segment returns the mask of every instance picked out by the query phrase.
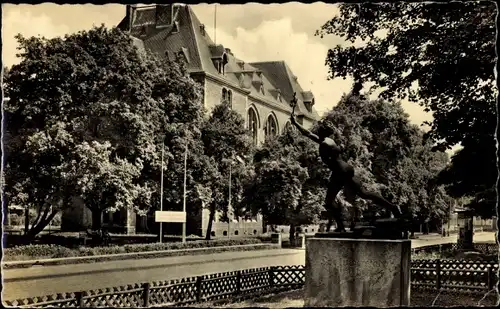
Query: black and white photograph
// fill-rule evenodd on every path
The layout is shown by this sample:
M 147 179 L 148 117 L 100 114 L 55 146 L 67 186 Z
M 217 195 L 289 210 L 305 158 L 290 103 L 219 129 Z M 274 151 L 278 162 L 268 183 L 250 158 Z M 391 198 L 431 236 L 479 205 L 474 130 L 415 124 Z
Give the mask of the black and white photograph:
M 499 305 L 498 189 L 500 164 L 497 24 L 499 9 L 495 1 L 405 1 L 325 2 L 157 3 L 155 2 L 90 3 L 1 3 L 2 72 L 1 139 L 2 236 L 1 303 L 6 308 L 133 308 L 156 307 L 240 308 L 339 307 L 491 307 Z

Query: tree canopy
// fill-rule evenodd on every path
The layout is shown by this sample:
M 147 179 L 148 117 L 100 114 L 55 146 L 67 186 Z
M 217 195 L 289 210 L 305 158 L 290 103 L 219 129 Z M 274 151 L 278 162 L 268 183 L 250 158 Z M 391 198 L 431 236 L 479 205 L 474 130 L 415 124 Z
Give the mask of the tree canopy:
M 166 177 L 172 180 L 166 183 L 165 197 L 168 202 L 180 204 L 182 200 L 183 156 L 186 144 L 192 153 L 189 177 L 190 183 L 203 182 L 212 172 L 203 151 L 200 129 L 204 113 L 200 86 L 192 80 L 181 62 L 158 58 L 149 53 L 140 51 L 133 45 L 130 37 L 116 28 L 108 29 L 100 25 L 89 30 L 51 39 L 40 37 L 25 38 L 18 34 L 21 62 L 8 69 L 4 78 L 5 94 L 11 100 L 4 106 L 7 113 L 6 130 L 9 138 L 6 149 L 6 190 L 11 202 L 24 204 L 38 209 L 41 217 L 30 233 L 34 235 L 43 229 L 54 215 L 69 205 L 69 199 L 75 195 L 80 196 L 95 215 L 94 228 L 100 227 L 100 213 L 121 208 L 134 208 L 140 214 L 157 205 L 159 188 L 161 144 L 166 146 Z M 190 199 L 200 198 L 191 193 Z
M 376 100 L 370 100 L 362 96 L 345 95 L 341 100 L 325 117 L 320 125 L 328 125 L 335 128 L 333 138 L 343 149 L 342 157 L 355 167 L 356 177 L 360 178 L 366 188 L 373 191 L 377 191 L 420 221 L 440 218 L 448 211 L 449 199 L 435 180 L 440 171 L 444 169 L 448 161 L 446 153 L 438 151 L 432 151 L 432 145 L 423 138 L 423 132 L 416 126 L 411 124 L 400 103 L 380 99 Z
M 206 233 L 206 238 L 210 239 L 212 224 L 217 211 L 223 214 L 223 220 L 228 220 L 229 212 L 233 211 L 228 206 L 234 206 L 237 208 L 242 199 L 243 189 L 251 176 L 252 170 L 251 162 L 245 158 L 251 155 L 254 150 L 252 141 L 248 131 L 245 125 L 245 120 L 242 116 L 232 109 L 229 103 L 224 101 L 214 107 L 209 116 L 205 120 L 202 131 L 202 139 L 204 147 L 204 154 L 209 157 L 216 172 L 207 191 L 207 197 L 206 204 L 210 212 L 209 222 Z M 231 195 L 229 198 L 229 181 L 231 181 Z M 233 205 L 229 205 L 230 200 Z
M 360 84 L 373 83 L 372 90 L 382 88 L 381 98 L 403 98 L 421 105 L 434 114 L 427 137 L 431 139 L 437 149 L 443 150 L 459 143 L 464 148 L 457 152 L 439 181 L 446 184 L 448 193 L 456 197 L 472 196 L 476 202 L 491 200 L 497 174 L 496 165 L 494 133 L 496 123 L 495 99 L 496 95 L 494 69 L 495 61 L 495 23 L 496 7 L 494 2 L 477 2 L 423 3 L 386 3 L 340 4 L 340 14 L 323 25 L 316 35 L 323 36 L 333 34 L 345 38 L 349 43 L 343 46 L 337 46 L 329 50 L 326 61 L 330 71 L 330 78 L 351 76 Z M 491 202 L 488 206 L 493 209 Z
M 258 149 L 254 159 L 255 174 L 253 179 L 246 188 L 244 201 L 246 206 L 254 213 L 261 213 L 266 224 L 275 225 L 283 224 L 291 225 L 290 234 L 292 240 L 294 236 L 294 227 L 304 224 L 317 223 L 323 210 L 323 203 L 328 175 L 328 171 L 321 161 L 315 144 L 294 130 L 287 130 L 282 134 L 276 137 L 267 139 L 263 145 Z

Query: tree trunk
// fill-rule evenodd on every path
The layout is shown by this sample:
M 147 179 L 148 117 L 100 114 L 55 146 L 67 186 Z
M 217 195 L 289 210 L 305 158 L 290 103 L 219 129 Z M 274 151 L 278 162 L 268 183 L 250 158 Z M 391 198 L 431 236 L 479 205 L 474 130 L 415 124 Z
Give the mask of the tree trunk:
M 24 235 L 28 235 L 29 229 L 29 207 L 25 207 L 25 220 Z
M 40 232 L 44 230 L 44 229 L 53 219 L 58 212 L 59 211 L 53 211 L 51 214 L 46 217 L 41 219 L 36 225 L 32 226 L 30 230 L 25 234 L 26 243 L 31 243 Z
M 290 237 L 289 236 L 290 246 L 292 246 L 292 248 L 295 244 L 295 231 L 296 227 L 295 224 L 290 224 L 290 229 L 289 233 Z
M 92 230 L 95 231 L 99 230 L 102 226 L 102 215 L 103 211 L 101 209 L 97 208 L 95 209 L 91 209 L 92 215 Z
M 262 216 L 262 233 L 264 234 L 268 232 L 266 219 L 264 218 L 266 217 Z
M 215 206 L 210 206 L 210 210 L 208 226 L 207 227 L 205 239 L 208 240 L 212 239 L 211 238 L 212 225 L 215 217 Z

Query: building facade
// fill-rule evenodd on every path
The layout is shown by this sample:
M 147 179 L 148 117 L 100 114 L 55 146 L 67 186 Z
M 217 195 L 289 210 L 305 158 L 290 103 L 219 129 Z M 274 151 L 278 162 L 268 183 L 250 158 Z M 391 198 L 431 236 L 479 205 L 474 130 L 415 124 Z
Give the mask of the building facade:
M 189 5 L 177 4 L 159 4 L 157 5 L 127 5 L 125 18 L 119 23 L 118 28 L 130 34 L 135 44 L 139 49 L 151 51 L 160 56 L 175 60 L 178 55 L 184 58 L 191 77 L 202 85 L 204 90 L 204 105 L 209 111 L 225 99 L 231 104 L 231 108 L 241 114 L 246 120 L 246 124 L 252 135 L 254 143 L 258 145 L 264 141 L 266 137 L 278 135 L 291 126 L 289 119 L 292 110 L 290 103 L 295 93 L 298 100 L 295 110 L 298 122 L 308 129 L 319 117 L 314 108 L 315 101 L 312 92 L 303 90 L 296 77 L 284 61 L 277 61 L 248 63 L 234 55 L 230 48 L 214 43 Z M 251 234 L 259 234 L 263 231 L 261 217 L 251 220 L 242 220 L 238 218 L 230 218 L 230 222 L 220 222 L 217 215 L 212 230 L 212 237 L 241 236 Z M 199 217 L 188 219 L 194 227 L 188 229 L 204 236 L 208 222 L 208 211 L 202 207 Z M 141 223 L 148 220 L 132 220 L 133 214 L 130 210 L 127 216 L 126 233 L 135 233 L 135 228 L 142 230 Z M 110 215 L 105 221 L 113 224 L 113 217 L 123 222 L 123 216 Z

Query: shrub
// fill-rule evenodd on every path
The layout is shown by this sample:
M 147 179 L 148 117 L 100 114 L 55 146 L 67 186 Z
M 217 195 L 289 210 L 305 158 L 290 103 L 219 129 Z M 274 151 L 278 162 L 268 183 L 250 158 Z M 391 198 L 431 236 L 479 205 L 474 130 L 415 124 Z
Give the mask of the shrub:
M 171 243 L 161 243 L 135 244 L 120 246 L 96 247 L 85 247 L 81 246 L 76 249 L 71 249 L 58 245 L 34 245 L 18 246 L 11 248 L 4 249 L 4 255 L 8 260 L 20 256 L 28 256 L 34 258 L 59 258 L 75 256 L 94 256 L 110 254 L 128 253 L 152 251 L 175 250 L 179 249 L 200 248 L 208 248 L 228 246 L 242 245 L 259 244 L 263 242 L 256 238 L 242 238 L 240 239 L 229 239 L 206 241 L 192 241 L 184 243 L 179 242 Z
M 75 251 L 68 248 L 56 245 L 28 245 L 24 246 L 17 246 L 12 248 L 8 248 L 4 249 L 4 257 L 11 256 L 26 256 L 42 258 L 59 258 L 75 256 Z

